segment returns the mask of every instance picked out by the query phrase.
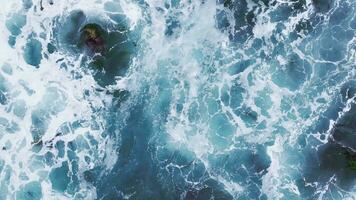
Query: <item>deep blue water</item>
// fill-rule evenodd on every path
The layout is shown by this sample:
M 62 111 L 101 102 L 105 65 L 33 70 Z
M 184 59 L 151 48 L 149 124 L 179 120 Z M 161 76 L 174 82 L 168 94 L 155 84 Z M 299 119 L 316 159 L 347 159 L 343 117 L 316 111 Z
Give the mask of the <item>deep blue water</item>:
M 356 1 L 352 0 L 186 0 L 15 0 L 5 3 L 0 10 L 1 31 L 0 64 L 0 199 L 36 200 L 69 199 L 206 200 L 289 199 L 356 199 Z

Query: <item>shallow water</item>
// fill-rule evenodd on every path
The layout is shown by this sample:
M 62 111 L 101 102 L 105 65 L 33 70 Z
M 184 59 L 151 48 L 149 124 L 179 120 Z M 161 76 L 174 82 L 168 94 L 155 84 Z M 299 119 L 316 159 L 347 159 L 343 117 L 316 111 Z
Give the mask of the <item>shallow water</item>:
M 215 1 L 155 0 L 42 0 L 16 0 L 1 3 L 0 12 L 1 39 L 0 56 L 0 199 L 176 199 L 219 199 L 356 199 L 356 128 L 355 124 L 356 64 L 356 2 L 352 0 L 219 0 Z M 100 27 L 102 40 L 86 42 L 83 30 L 88 23 Z

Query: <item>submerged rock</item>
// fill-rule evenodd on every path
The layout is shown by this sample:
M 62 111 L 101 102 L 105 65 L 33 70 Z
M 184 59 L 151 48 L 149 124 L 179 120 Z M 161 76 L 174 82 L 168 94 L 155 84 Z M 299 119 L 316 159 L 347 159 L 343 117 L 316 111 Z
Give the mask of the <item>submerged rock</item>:
M 356 104 L 352 104 L 351 109 L 344 114 L 337 122 L 333 128 L 330 137 L 330 142 L 335 144 L 340 150 L 335 149 L 336 152 L 341 152 L 338 154 L 334 154 L 338 157 L 343 157 L 344 161 L 339 162 L 345 167 L 342 167 L 352 171 L 356 171 L 356 126 L 355 122 L 356 116 Z M 340 171 L 340 167 L 335 169 Z
M 54 32 L 57 37 L 52 40 L 55 41 L 54 48 L 59 51 L 64 50 L 72 55 L 77 56 L 83 55 L 81 65 L 85 70 L 89 69 L 95 79 L 100 86 L 104 87 L 115 83 L 118 76 L 124 76 L 130 64 L 132 57 L 136 51 L 136 44 L 134 40 L 136 39 L 135 31 L 130 30 L 127 18 L 123 15 L 117 16 L 116 23 L 111 23 L 107 20 L 92 16 L 80 10 L 74 10 L 67 17 L 62 19 L 63 21 L 55 28 Z
M 347 149 L 350 151 L 353 151 L 356 155 L 356 125 L 355 121 L 356 117 L 356 103 L 352 102 L 351 101 L 350 105 L 350 109 L 339 118 L 333 128 L 331 132 L 331 134 L 330 139 L 334 142 Z M 342 97 L 342 101 L 346 104 L 349 100 L 355 97 L 356 93 L 356 81 L 350 81 L 343 86 L 341 90 Z
M 353 152 L 347 151 L 345 154 L 347 161 L 347 165 L 348 169 L 355 171 L 356 171 L 356 152 Z
M 356 81 L 353 80 L 345 83 L 340 90 L 340 95 L 333 103 L 335 107 L 326 112 L 324 115 L 328 117 L 323 128 L 318 127 L 318 133 L 326 133 L 315 140 L 315 136 L 305 137 L 307 138 L 304 143 L 309 143 L 308 145 L 304 144 L 302 146 L 303 155 L 306 156 L 303 165 L 305 166 L 302 177 L 305 177 L 305 183 L 300 183 L 299 187 L 300 191 L 308 187 L 315 192 L 319 187 L 312 189 L 308 184 L 317 182 L 321 185 L 327 185 L 332 181 L 335 186 L 346 191 L 352 190 L 356 179 L 356 141 L 356 126 L 355 122 L 356 114 L 356 103 L 350 103 L 350 109 L 340 116 L 339 114 L 356 94 Z M 336 121 L 331 130 L 329 128 L 330 120 Z M 328 137 L 326 142 L 324 137 Z
M 332 6 L 333 2 L 333 0 L 312 0 L 312 3 L 314 7 L 317 12 L 326 12 L 330 10 Z
M 356 103 L 350 103 L 351 108 L 338 119 L 331 130 L 328 142 L 319 147 L 317 155 L 318 165 L 313 169 L 319 172 L 317 173 L 323 176 L 311 176 L 311 181 L 328 182 L 332 176 L 336 176 L 337 179 L 336 184 L 345 190 L 350 190 L 356 177 L 356 124 L 354 123 L 356 118 Z M 349 99 L 354 97 L 356 93 L 356 82 L 353 81 L 346 84 L 341 90 L 342 100 L 345 104 Z
M 83 61 L 89 61 L 88 67 L 95 70 L 93 75 L 95 79 L 99 85 L 104 86 L 112 84 L 116 82 L 116 77 L 120 76 L 124 76 L 126 70 L 129 66 L 131 59 L 131 57 L 135 51 L 134 43 L 130 41 L 129 35 L 129 31 L 122 31 L 115 29 L 110 29 L 109 26 L 105 25 L 100 26 L 100 25 L 94 23 L 90 23 L 85 25 L 82 29 L 81 34 L 81 43 L 78 48 L 82 48 L 85 51 L 87 56 Z

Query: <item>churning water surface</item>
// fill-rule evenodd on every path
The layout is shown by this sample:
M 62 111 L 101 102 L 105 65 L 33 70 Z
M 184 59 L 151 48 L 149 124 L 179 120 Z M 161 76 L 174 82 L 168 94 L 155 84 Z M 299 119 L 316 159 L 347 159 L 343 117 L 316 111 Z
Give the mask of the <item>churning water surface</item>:
M 106 199 L 169 200 L 184 199 L 188 200 L 307 199 L 356 199 L 356 0 L 350 0 L 7 0 L 0 0 L 0 200 L 15 199 L 21 200 Z

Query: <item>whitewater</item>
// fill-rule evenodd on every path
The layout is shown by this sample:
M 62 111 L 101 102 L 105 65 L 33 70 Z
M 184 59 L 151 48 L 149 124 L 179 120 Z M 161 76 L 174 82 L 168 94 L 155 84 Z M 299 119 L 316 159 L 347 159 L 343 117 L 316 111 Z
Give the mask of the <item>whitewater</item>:
M 303 199 L 329 200 L 356 199 L 356 0 L 9 0 L 0 0 L 0 200 L 46 200 L 85 199 L 192 200 Z

